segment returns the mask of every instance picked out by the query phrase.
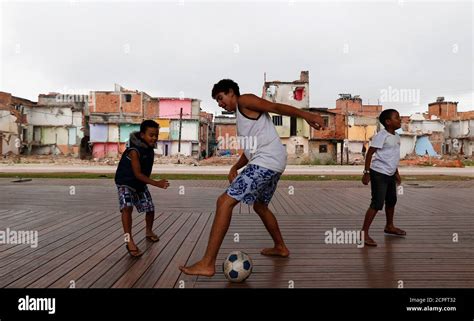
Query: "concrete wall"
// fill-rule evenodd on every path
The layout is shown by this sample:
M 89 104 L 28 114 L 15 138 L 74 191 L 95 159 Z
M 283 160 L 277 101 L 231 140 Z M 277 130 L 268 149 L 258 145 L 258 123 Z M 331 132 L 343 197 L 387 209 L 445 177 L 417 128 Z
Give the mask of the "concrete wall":
M 474 141 L 472 141 L 468 139 L 464 139 L 460 140 L 461 149 L 462 153 L 466 156 L 473 156 L 474 154 Z
M 414 133 L 423 133 L 440 132 L 444 132 L 445 128 L 445 126 L 442 121 L 438 120 L 423 120 L 421 121 L 417 120 L 413 120 L 409 123 L 408 127 L 408 131 Z
M 455 138 L 463 136 L 467 136 L 474 137 L 474 120 L 463 120 L 459 121 L 453 121 L 448 123 L 449 135 L 450 138 Z
M 283 138 L 283 137 L 287 138 L 290 137 L 290 126 L 291 122 L 290 120 L 291 118 L 287 116 L 281 116 L 282 119 L 282 125 L 280 126 L 275 126 L 277 132 L 279 136 L 279 137 Z M 275 115 L 277 117 L 281 115 L 275 114 L 270 114 L 270 117 L 272 117 L 272 122 Z
M 368 142 L 375 134 L 377 130 L 377 126 L 373 125 L 359 126 L 353 125 L 355 126 L 350 126 L 348 129 L 348 137 L 349 141 Z
M 47 108 L 39 107 L 25 109 L 25 112 L 27 119 L 28 124 L 36 126 L 69 126 L 82 127 L 82 112 L 73 112 L 70 107 L 45 107 Z
M 293 136 L 289 138 L 281 138 L 281 140 L 282 144 L 286 145 L 286 148 L 288 155 L 292 155 L 299 156 L 308 155 L 309 149 L 308 139 L 305 138 L 300 136 Z M 303 146 L 303 153 L 299 154 L 296 154 L 297 149 L 297 145 Z
M 108 125 L 106 124 L 90 124 L 90 142 L 107 142 L 108 140 Z
M 186 156 L 191 156 L 192 154 L 192 143 L 188 141 L 182 141 L 181 144 L 181 149 L 180 154 Z M 178 142 L 176 141 L 172 141 L 171 144 L 171 155 L 177 155 L 178 153 Z
M 130 137 L 130 133 L 135 132 L 140 130 L 140 125 L 138 124 L 120 124 L 119 127 L 120 142 L 128 142 Z
M 82 137 L 84 137 L 83 116 L 81 111 L 73 111 L 70 106 L 59 107 L 57 106 L 49 107 L 33 107 L 25 109 L 26 118 L 28 123 L 26 130 L 26 137 L 23 137 L 23 141 L 27 144 L 29 152 L 33 154 L 53 154 L 78 155 L 78 146 Z M 39 145 L 57 145 L 53 148 L 43 148 Z
M 199 141 L 199 120 L 182 120 L 181 136 L 181 140 Z M 179 140 L 179 126 L 180 120 L 171 120 L 170 125 L 170 139 L 174 141 L 175 140 Z
M 321 164 L 324 164 L 330 161 L 336 161 L 336 144 L 333 143 L 329 141 L 320 140 L 314 141 L 316 140 L 310 140 L 309 143 L 309 151 L 310 161 L 314 161 L 317 160 L 321 161 Z M 322 145 L 326 145 L 326 149 L 327 151 L 326 153 L 322 152 L 320 152 L 320 146 Z
M 348 149 L 350 154 L 358 154 L 362 155 L 362 149 L 364 145 L 364 142 L 360 141 L 349 141 L 348 144 Z M 367 149 L 367 146 L 366 147 Z
M 38 126 L 33 126 L 29 125 L 27 129 L 28 143 L 28 149 L 33 154 L 41 154 L 45 155 L 52 154 L 56 155 L 60 154 L 78 156 L 79 152 L 80 137 L 78 135 L 76 127 L 60 127 Z
M 198 118 L 198 117 L 200 114 L 200 100 L 194 99 L 192 99 L 191 104 L 191 110 L 192 118 Z
M 15 116 L 11 115 L 9 110 L 0 110 L 0 151 L 3 156 L 8 153 L 12 153 L 18 156 L 19 152 L 18 144 L 17 140 L 19 139 L 18 130 L 18 125 L 16 122 L 17 118 Z
M 183 119 L 190 119 L 192 115 L 192 107 L 191 100 L 187 99 L 179 100 L 181 99 L 172 99 L 160 98 L 159 109 L 159 118 L 179 119 L 180 115 L 180 109 L 183 108 Z
M 164 156 L 168 156 L 171 155 L 171 146 L 172 142 L 170 141 L 158 141 L 157 144 L 155 151 L 156 154 Z M 168 150 L 166 155 L 166 150 L 165 146 L 168 146 Z
M 108 142 L 119 142 L 119 126 L 115 124 L 108 124 Z
M 264 94 L 264 99 L 271 101 L 290 105 L 299 108 L 309 108 L 309 83 L 292 84 L 272 82 L 268 87 Z M 301 100 L 296 100 L 300 97 L 297 93 L 301 87 L 302 93 Z
M 416 141 L 416 136 L 408 135 L 400 135 L 400 158 L 402 159 L 406 157 L 408 155 L 412 154 L 414 150 Z
M 92 150 L 92 154 L 94 158 L 115 157 L 125 149 L 125 143 L 94 143 Z

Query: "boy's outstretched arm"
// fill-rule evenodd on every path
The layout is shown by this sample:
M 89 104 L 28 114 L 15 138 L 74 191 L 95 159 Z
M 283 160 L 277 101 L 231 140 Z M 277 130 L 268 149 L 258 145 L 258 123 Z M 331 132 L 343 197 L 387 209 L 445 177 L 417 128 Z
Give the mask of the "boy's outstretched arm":
M 131 163 L 133 172 L 135 177 L 139 180 L 146 184 L 152 185 L 160 188 L 167 189 L 169 185 L 169 182 L 165 179 L 157 181 L 150 178 L 142 173 L 139 158 L 138 152 L 135 150 L 131 150 L 129 154 L 131 159 Z
M 261 98 L 255 95 L 251 94 L 245 94 L 239 97 L 239 105 L 243 107 L 254 111 L 261 112 L 267 112 L 274 113 L 282 115 L 296 117 L 300 117 L 306 120 L 310 126 L 316 129 L 320 129 L 324 127 L 324 122 L 322 118 L 318 113 L 314 113 L 306 111 L 287 105 L 278 103 L 274 103 Z
M 229 172 L 228 177 L 229 182 L 232 182 L 238 174 L 238 170 L 243 167 L 248 163 L 248 160 L 244 153 L 243 152 L 241 156 L 239 159 L 236 164 L 233 165 Z
M 373 154 L 374 154 L 377 149 L 373 147 L 369 147 L 369 149 L 366 155 L 364 171 L 370 171 L 370 166 Z M 368 173 L 364 173 L 362 178 L 362 182 L 365 186 L 366 185 L 370 182 L 370 174 Z

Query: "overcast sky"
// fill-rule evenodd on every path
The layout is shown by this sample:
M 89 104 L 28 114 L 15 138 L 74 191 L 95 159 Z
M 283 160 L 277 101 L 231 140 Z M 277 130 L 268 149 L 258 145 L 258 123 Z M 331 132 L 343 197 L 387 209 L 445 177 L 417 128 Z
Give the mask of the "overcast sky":
M 385 107 L 397 108 L 405 115 L 427 109 L 427 104 L 440 96 L 459 102 L 459 110 L 473 110 L 473 2 L 430 1 L 426 2 L 400 1 L 379 2 L 369 1 L 343 1 L 334 3 L 325 1 L 236 1 L 229 3 L 185 1 L 110 2 L 103 1 L 23 2 L 1 2 L 1 25 L 0 90 L 35 101 L 39 93 L 57 92 L 85 93 L 89 90 L 113 90 L 115 82 L 129 89 L 145 91 L 152 96 L 183 96 L 201 99 L 203 109 L 212 112 L 221 111 L 210 97 L 211 85 L 223 78 L 231 78 L 238 82 L 242 93 L 250 92 L 261 96 L 264 71 L 268 80 L 292 81 L 298 79 L 301 70 L 310 70 L 310 106 L 334 108 L 339 93 L 359 94 L 366 104 L 375 104 L 379 99 Z

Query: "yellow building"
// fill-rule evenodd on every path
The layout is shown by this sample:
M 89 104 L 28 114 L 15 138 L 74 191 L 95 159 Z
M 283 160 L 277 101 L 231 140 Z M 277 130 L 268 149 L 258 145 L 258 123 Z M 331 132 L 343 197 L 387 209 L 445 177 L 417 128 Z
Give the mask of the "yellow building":
M 169 140 L 170 126 L 170 120 L 168 119 L 158 119 L 154 120 L 159 124 L 160 127 L 158 140 Z

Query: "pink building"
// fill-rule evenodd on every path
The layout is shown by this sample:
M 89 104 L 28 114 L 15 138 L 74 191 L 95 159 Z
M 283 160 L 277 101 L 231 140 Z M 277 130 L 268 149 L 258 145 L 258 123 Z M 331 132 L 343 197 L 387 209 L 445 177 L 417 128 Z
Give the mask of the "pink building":
M 173 98 L 159 97 L 159 119 L 180 119 L 180 109 L 183 108 L 183 119 L 191 119 L 192 115 L 192 99 L 188 98 L 182 98 L 184 99 L 177 98 Z

